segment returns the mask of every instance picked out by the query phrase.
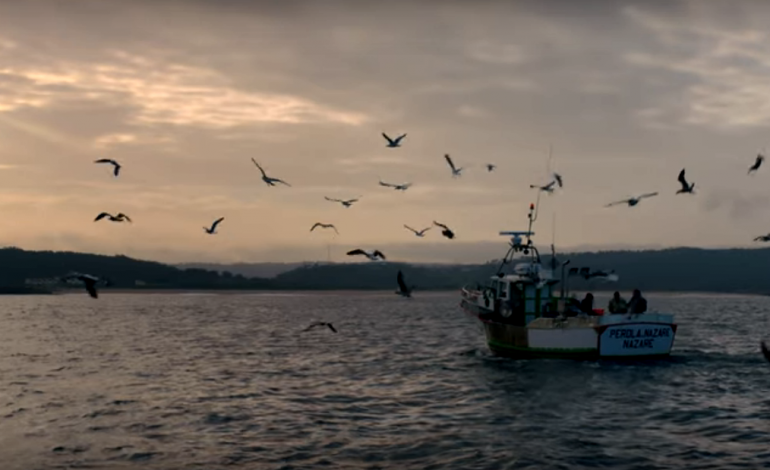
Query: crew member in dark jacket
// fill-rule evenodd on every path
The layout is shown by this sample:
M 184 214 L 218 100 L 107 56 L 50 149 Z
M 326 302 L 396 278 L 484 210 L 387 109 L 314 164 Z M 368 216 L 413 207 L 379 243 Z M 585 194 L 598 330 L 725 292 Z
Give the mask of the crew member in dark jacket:
M 593 306 L 593 302 L 594 298 L 591 293 L 587 293 L 583 300 L 581 302 L 580 307 L 581 311 L 589 315 L 594 315 Z
M 639 289 L 635 289 L 631 298 L 629 302 L 629 312 L 633 314 L 640 314 L 646 312 L 647 308 L 647 301 L 643 298 Z

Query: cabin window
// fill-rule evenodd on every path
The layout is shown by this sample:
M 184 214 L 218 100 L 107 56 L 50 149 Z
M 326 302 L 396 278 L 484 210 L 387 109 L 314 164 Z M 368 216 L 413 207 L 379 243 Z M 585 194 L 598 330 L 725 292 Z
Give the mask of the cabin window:
M 499 284 L 498 297 L 502 299 L 506 299 L 508 295 L 507 296 L 508 288 L 508 283 L 500 282 Z
M 525 288 L 525 312 L 535 312 L 537 311 L 536 307 L 536 303 L 537 291 L 533 285 L 527 285 Z

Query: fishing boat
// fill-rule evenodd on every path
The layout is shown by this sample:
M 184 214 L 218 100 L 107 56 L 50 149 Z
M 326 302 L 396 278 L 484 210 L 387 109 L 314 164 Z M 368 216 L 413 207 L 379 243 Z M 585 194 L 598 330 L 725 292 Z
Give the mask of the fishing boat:
M 540 255 L 532 240 L 532 230 L 534 203 L 529 210 L 529 227 L 527 231 L 504 231 L 499 234 L 510 238 L 510 246 L 496 274 L 492 276 L 486 286 L 466 287 L 462 288 L 460 306 L 465 312 L 479 321 L 485 334 L 488 347 L 497 355 L 512 357 L 556 357 L 593 358 L 658 358 L 670 355 L 677 328 L 673 315 L 668 313 L 612 314 L 596 308 L 591 314 L 582 313 L 575 315 L 564 289 L 566 263 L 561 264 L 560 277 L 556 278 L 554 272 L 558 267 L 554 257 L 548 268 L 541 263 Z M 513 266 L 512 272 L 504 273 L 504 266 Z M 554 294 L 555 286 L 561 282 L 559 293 Z

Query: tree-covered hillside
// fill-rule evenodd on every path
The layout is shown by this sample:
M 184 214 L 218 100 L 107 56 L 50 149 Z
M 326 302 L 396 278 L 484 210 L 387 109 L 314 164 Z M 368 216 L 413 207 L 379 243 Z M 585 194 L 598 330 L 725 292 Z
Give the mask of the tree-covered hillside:
M 261 288 L 269 287 L 269 280 L 249 279 L 242 276 L 197 269 L 182 270 L 160 263 L 133 259 L 125 256 L 108 256 L 70 252 L 28 251 L 15 248 L 2 248 L 0 252 L 0 286 L 23 286 L 27 280 L 41 280 L 60 277 L 72 272 L 86 273 L 109 279 L 114 287 L 129 288 L 138 287 L 161 288 Z

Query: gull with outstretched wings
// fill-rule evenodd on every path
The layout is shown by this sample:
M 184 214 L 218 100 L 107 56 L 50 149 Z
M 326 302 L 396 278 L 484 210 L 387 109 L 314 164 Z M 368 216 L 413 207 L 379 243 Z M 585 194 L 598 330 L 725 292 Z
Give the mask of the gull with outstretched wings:
M 387 134 L 383 132 L 382 135 L 388 142 L 387 147 L 390 148 L 395 148 L 400 147 L 400 143 L 403 138 L 407 135 L 406 133 L 399 136 L 394 139 L 391 139 Z
M 455 177 L 461 176 L 461 172 L 463 171 L 463 168 L 456 168 L 451 158 L 448 154 L 445 154 L 444 157 L 446 161 L 450 167 L 452 172 L 452 176 Z
M 95 163 L 107 163 L 113 165 L 113 173 L 116 178 L 119 174 L 121 167 L 121 165 L 116 161 L 112 159 L 102 158 L 104 159 L 99 159 L 94 162 Z
M 224 217 L 221 217 L 214 221 L 210 227 L 203 227 L 204 231 L 209 234 L 212 235 L 217 233 L 216 230 L 217 226 L 224 220 Z
M 405 224 L 404 223 L 404 227 L 411 231 L 418 237 L 424 237 L 425 232 L 426 232 L 432 228 L 433 227 L 428 227 L 418 231 Z
M 353 203 L 358 201 L 360 198 L 351 199 L 347 200 L 343 200 L 331 198 L 325 196 L 325 200 L 332 202 L 337 202 L 343 205 L 344 207 L 349 208 Z
M 254 158 L 251 158 L 252 161 L 257 167 L 260 171 L 262 175 L 262 180 L 269 186 L 276 186 L 275 182 L 283 184 L 287 186 L 291 186 L 290 184 L 280 179 L 267 176 L 267 175 L 263 168 L 258 164 Z
M 685 169 L 682 169 L 679 174 L 677 181 L 683 186 L 675 194 L 688 193 L 692 194 L 694 189 L 695 183 L 688 183 L 685 177 Z
M 310 231 L 312 232 L 315 228 L 319 227 L 327 229 L 329 228 L 333 229 L 335 233 L 339 234 L 339 233 L 336 228 L 333 224 L 328 224 L 317 222 L 311 227 Z
M 619 201 L 614 202 L 606 205 L 605 207 L 609 207 L 620 204 L 626 204 L 630 207 L 636 206 L 642 199 L 652 197 L 658 195 L 658 192 L 652 192 L 654 193 L 649 193 L 641 195 L 637 197 L 633 197 Z
M 375 261 L 379 259 L 386 260 L 385 256 L 382 252 L 378 250 L 374 250 L 373 252 L 368 252 L 364 250 L 360 249 L 355 249 L 345 253 L 349 256 L 362 255 L 366 256 L 370 260 Z

